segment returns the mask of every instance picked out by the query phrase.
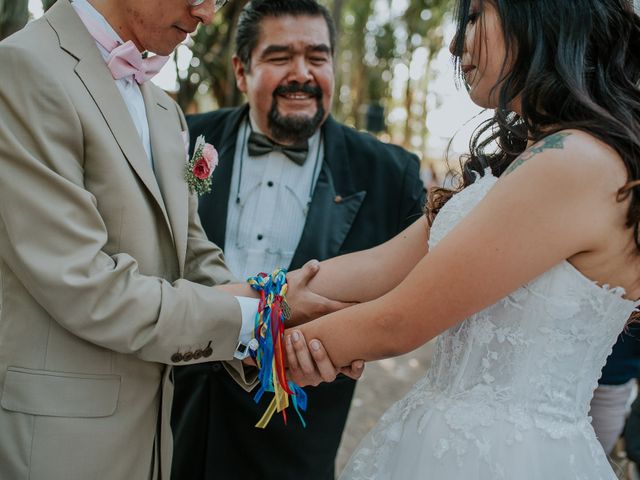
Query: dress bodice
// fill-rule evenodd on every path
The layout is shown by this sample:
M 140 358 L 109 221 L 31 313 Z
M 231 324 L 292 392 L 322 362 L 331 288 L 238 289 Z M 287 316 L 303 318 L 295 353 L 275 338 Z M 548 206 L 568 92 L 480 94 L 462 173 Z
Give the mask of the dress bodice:
M 438 337 L 430 370 L 405 397 L 391 407 L 361 445 L 344 472 L 345 479 L 368 479 L 424 478 L 435 479 L 465 478 L 488 480 L 515 478 L 527 479 L 615 479 L 588 419 L 589 404 L 602 368 L 618 335 L 638 304 L 624 298 L 624 289 L 600 286 L 586 277 L 567 261 L 563 261 L 494 304 L 445 331 Z M 429 245 L 432 249 L 479 203 L 498 180 L 488 171 L 473 184 L 449 200 L 436 217 L 431 230 Z M 483 253 L 479 244 L 478 255 Z
M 508 405 L 515 419 L 533 417 L 541 426 L 549 421 L 550 433 L 561 434 L 562 426 L 587 416 L 590 400 L 602 367 L 615 341 L 636 305 L 623 297 L 624 289 L 600 286 L 587 278 L 568 262 L 564 261 L 489 307 L 445 332 L 438 338 L 432 366 L 426 378 L 429 388 L 455 398 L 471 397 L 478 406 L 490 403 Z M 430 248 L 434 247 L 484 196 L 498 180 L 487 171 L 483 177 L 451 199 L 436 217 L 431 231 Z M 478 415 L 478 421 L 487 421 L 477 410 L 464 416 Z

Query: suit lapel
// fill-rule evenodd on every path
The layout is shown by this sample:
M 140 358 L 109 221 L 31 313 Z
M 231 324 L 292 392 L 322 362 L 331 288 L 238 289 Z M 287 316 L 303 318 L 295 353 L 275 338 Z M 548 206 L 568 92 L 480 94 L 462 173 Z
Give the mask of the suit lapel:
M 366 191 L 355 191 L 349 164 L 346 145 L 342 128 L 330 116 L 325 123 L 322 130 L 324 142 L 324 158 L 321 171 L 314 192 L 312 201 L 301 238 L 289 268 L 298 268 L 311 258 L 322 260 L 333 257 L 339 254 L 340 250 L 366 195 Z
M 219 157 L 219 164 L 212 178 L 212 193 L 202 197 L 200 205 L 200 216 L 209 239 L 224 249 L 226 237 L 226 227 L 228 212 L 228 205 L 229 195 L 236 195 L 235 188 L 232 192 L 231 180 L 233 171 L 239 125 L 248 113 L 248 106 L 234 109 L 225 121 L 225 127 L 220 138 L 214 138 L 209 134 L 205 134 L 205 139 L 216 146 L 220 144 Z
M 58 35 L 61 48 L 69 53 L 78 60 L 75 71 L 96 104 L 128 163 L 150 193 L 161 210 L 168 225 L 170 224 L 158 184 L 155 178 L 145 151 L 129 112 L 114 81 L 92 38 L 67 0 L 57 1 L 47 13 L 47 20 Z
M 172 232 L 181 271 L 184 265 L 187 247 L 188 217 L 188 186 L 184 178 L 184 170 L 186 162 L 186 157 L 184 141 L 176 127 L 175 112 L 175 106 L 167 97 L 155 94 L 155 88 L 146 82 L 141 88 L 145 104 L 150 133 L 150 140 L 156 178 L 167 210 L 169 224 Z

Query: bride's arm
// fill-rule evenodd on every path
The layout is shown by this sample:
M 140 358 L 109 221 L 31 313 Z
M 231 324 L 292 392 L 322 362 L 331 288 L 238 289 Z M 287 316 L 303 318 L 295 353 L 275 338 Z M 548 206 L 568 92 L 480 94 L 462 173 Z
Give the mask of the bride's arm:
M 290 286 L 290 294 L 294 294 L 298 286 L 307 287 L 314 293 L 332 300 L 351 303 L 358 303 L 368 301 L 387 293 L 401 281 L 427 252 L 427 245 L 429 226 L 425 215 L 387 242 L 373 248 L 340 256 L 321 262 L 318 269 L 309 264 L 287 275 Z M 255 292 L 246 284 L 227 284 L 214 287 L 238 296 L 256 296 Z
M 383 244 L 371 249 L 337 257 L 315 265 L 309 262 L 300 269 L 288 274 L 289 292 L 286 298 L 292 309 L 293 317 L 287 325 L 297 325 L 326 314 L 344 308 L 350 304 L 363 302 L 379 297 L 398 284 L 427 252 L 428 224 L 424 216 L 395 237 Z M 247 283 L 218 285 L 215 288 L 237 296 L 257 297 L 257 293 Z
M 500 179 L 486 196 L 428 255 L 423 258 L 402 282 L 381 298 L 336 312 L 299 327 L 307 340 L 320 339 L 334 365 L 343 366 L 357 359 L 372 360 L 398 355 L 412 350 L 474 313 L 492 304 L 565 259 L 575 258 L 590 252 L 601 252 L 611 241 L 610 232 L 623 229 L 627 205 L 616 202 L 616 191 L 626 182 L 626 172 L 617 155 L 602 145 L 596 148 L 592 140 L 584 148 L 584 134 L 573 134 L 565 140 L 572 150 L 544 150 L 512 173 Z M 334 272 L 338 278 L 342 268 Z M 386 258 L 391 266 L 394 259 Z
M 337 257 L 321 262 L 319 272 L 309 281 L 309 288 L 319 295 L 339 301 L 356 303 L 368 301 L 379 297 L 398 285 L 427 252 L 427 244 L 429 228 L 425 215 L 393 238 L 377 247 Z M 299 271 L 289 273 L 289 277 L 295 278 Z

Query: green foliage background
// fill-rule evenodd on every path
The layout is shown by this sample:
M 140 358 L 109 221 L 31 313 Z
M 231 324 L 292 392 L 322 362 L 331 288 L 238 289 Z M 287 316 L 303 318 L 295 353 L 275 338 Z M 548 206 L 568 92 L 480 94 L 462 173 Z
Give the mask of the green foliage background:
M 426 127 L 426 96 L 431 78 L 430 64 L 443 46 L 442 22 L 451 3 L 444 0 L 404 0 L 405 10 L 399 15 L 388 15 L 381 19 L 380 11 L 398 11 L 398 0 L 321 0 L 330 10 L 336 20 L 338 32 L 338 50 L 336 58 L 336 88 L 333 114 L 340 120 L 361 129 L 366 128 L 366 114 L 370 105 L 381 107 L 388 113 L 394 108 L 403 108 L 406 113 L 402 122 L 387 126 L 392 139 L 416 150 L 422 150 L 409 142 L 412 137 L 425 139 L 429 136 Z M 179 88 L 176 94 L 177 101 L 188 112 L 197 111 L 202 103 L 222 107 L 240 105 L 244 100 L 242 95 L 236 88 L 231 63 L 233 51 L 234 26 L 243 7 L 249 0 L 233 0 L 217 13 L 212 24 L 199 28 L 190 47 L 193 55 L 187 70 L 179 72 Z M 29 17 L 28 0 L 0 0 L 0 40 L 27 24 Z M 394 70 L 403 63 L 408 69 L 418 49 L 426 50 L 428 56 L 425 70 L 419 78 L 408 78 L 401 99 L 391 97 L 391 85 Z M 42 0 L 45 11 L 57 0 Z M 395 10 L 390 9 L 393 1 Z

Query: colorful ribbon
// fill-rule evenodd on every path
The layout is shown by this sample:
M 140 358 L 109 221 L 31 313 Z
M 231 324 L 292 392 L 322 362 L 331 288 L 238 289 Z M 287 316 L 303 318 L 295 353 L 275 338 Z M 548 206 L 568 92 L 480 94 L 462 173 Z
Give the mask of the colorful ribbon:
M 285 426 L 287 422 L 286 409 L 291 402 L 304 427 L 307 427 L 300 411 L 306 411 L 307 405 L 307 397 L 304 390 L 286 378 L 284 337 L 285 321 L 282 305 L 288 286 L 286 280 L 286 269 L 277 269 L 270 275 L 262 273 L 248 279 L 249 286 L 260 292 L 260 301 L 255 320 L 254 337 L 259 343 L 257 350 L 251 352 L 259 370 L 258 377 L 261 386 L 254 396 L 254 401 L 258 404 L 265 392 L 274 393 L 274 397 L 263 416 L 255 426 L 259 428 L 265 428 L 275 412 L 282 413 Z

